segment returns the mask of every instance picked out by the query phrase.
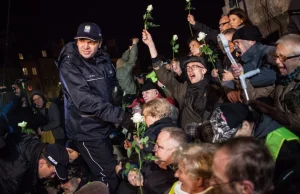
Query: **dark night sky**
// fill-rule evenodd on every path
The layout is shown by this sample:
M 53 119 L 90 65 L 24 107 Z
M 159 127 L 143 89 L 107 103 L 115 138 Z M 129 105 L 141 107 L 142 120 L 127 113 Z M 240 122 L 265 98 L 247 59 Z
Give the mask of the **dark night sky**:
M 25 49 L 29 51 L 35 48 L 40 48 L 45 42 L 64 38 L 67 42 L 72 40 L 76 33 L 78 25 L 83 22 L 94 22 L 98 24 L 102 30 L 104 39 L 109 39 L 116 38 L 120 52 L 124 50 L 129 38 L 134 35 L 140 37 L 143 26 L 143 21 L 142 17 L 145 12 L 147 5 L 152 4 L 154 8 L 152 15 L 155 20 L 154 22 L 162 27 L 150 29 L 157 45 L 159 51 L 167 55 L 171 54 L 171 47 L 169 44 L 173 34 L 178 34 L 179 38 L 179 42 L 182 47 L 187 47 L 186 42 L 189 36 L 189 32 L 188 23 L 186 19 L 187 13 L 184 9 L 186 4 L 185 0 L 111 0 L 107 1 L 101 0 L 85 0 L 81 1 L 67 0 L 53 0 L 49 1 L 35 0 L 24 1 L 20 0 L 11 0 L 11 14 L 10 31 L 14 34 L 19 50 Z M 192 13 L 198 21 L 202 22 L 213 28 L 217 28 L 218 21 L 222 12 L 221 8 L 225 2 L 221 0 L 192 0 L 192 4 L 196 9 Z M 4 31 L 6 27 L 7 9 L 7 4 L 8 0 L 1 0 L 1 23 L 0 32 Z

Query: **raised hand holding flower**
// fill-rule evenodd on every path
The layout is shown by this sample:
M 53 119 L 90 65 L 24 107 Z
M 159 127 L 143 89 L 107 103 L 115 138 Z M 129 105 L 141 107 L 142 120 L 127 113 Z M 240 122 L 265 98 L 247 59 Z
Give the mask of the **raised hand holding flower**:
M 188 14 L 190 15 L 190 12 L 192 9 L 196 9 L 192 7 L 191 4 L 191 0 L 186 0 L 186 4 L 187 2 L 185 9 L 186 10 L 188 10 Z M 190 31 L 191 33 L 192 38 L 193 36 L 193 34 L 190 22 L 189 24 Z
M 200 47 L 200 52 L 206 54 L 204 55 L 208 55 L 209 58 L 208 59 L 209 62 L 212 63 L 214 69 L 216 69 L 215 64 L 217 57 L 218 59 L 218 54 L 214 53 L 213 51 L 205 41 L 205 37 L 208 35 L 203 32 L 199 32 L 197 40 L 200 42 L 201 41 L 205 42 L 204 43 L 204 45 Z M 221 83 L 220 77 L 218 75 L 219 82 Z

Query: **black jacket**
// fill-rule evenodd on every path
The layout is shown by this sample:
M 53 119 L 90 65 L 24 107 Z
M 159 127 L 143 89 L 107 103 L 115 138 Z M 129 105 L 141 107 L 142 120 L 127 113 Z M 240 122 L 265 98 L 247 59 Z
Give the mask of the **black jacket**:
M 99 49 L 92 59 L 85 59 L 79 54 L 76 43 L 68 43 L 63 49 L 59 58 L 58 63 L 60 77 L 65 95 L 65 126 L 68 137 L 77 141 L 86 141 L 103 139 L 107 138 L 113 125 L 111 123 L 121 123 L 125 113 L 121 107 L 116 107 L 112 105 L 112 96 L 114 88 L 117 85 L 116 72 L 107 54 L 103 51 Z
M 153 162 L 145 162 L 142 167 L 142 171 L 143 179 L 144 180 L 142 190 L 143 188 L 143 194 L 162 194 L 172 187 L 172 186 L 178 179 L 174 177 L 175 171 L 169 167 L 166 169 L 161 169 L 158 165 Z M 135 187 L 129 184 L 127 180 L 127 177 L 123 177 L 126 179 L 121 182 L 121 183 L 118 189 L 118 190 L 117 194 L 135 194 L 140 193 L 139 187 Z
M 40 156 L 42 150 L 45 144 L 41 143 L 38 138 L 28 135 L 23 135 L 19 136 L 9 136 L 6 142 L 5 152 L 1 154 L 0 159 L 0 188 L 1 194 L 10 194 L 32 192 L 36 192 L 36 188 L 38 175 L 38 163 Z
M 217 39 L 218 34 L 220 33 L 219 30 L 213 29 L 209 27 L 202 23 L 198 22 L 196 22 L 195 25 L 192 26 L 195 31 L 197 31 L 197 33 L 202 32 L 206 33 L 208 35 L 205 38 L 206 42 L 211 41 L 215 44 L 217 45 L 218 44 Z

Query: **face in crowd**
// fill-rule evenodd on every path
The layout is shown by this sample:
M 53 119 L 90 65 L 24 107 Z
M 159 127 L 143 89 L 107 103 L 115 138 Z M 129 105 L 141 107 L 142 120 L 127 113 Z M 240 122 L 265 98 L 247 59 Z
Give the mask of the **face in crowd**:
M 204 76 L 207 71 L 207 70 L 201 63 L 197 62 L 191 62 L 187 64 L 186 68 L 187 74 L 189 79 L 192 84 L 197 83 L 202 80 L 203 80 Z
M 190 53 L 192 56 L 200 56 L 200 45 L 201 47 L 200 43 L 195 40 L 193 40 L 189 43 Z
M 244 22 L 243 19 L 242 19 L 236 15 L 235 14 L 231 14 L 230 16 L 229 14 L 230 23 L 231 27 L 236 29 L 240 27 L 240 24 L 241 26 Z
M 44 103 L 44 102 L 43 98 L 39 95 L 34 95 L 32 98 L 33 102 L 36 106 L 38 108 L 42 108 L 42 107 Z
M 231 28 L 230 20 L 228 16 L 225 16 L 221 17 L 221 18 L 219 22 L 219 28 L 221 33 L 226 30 L 230 28 Z
M 276 48 L 276 53 L 275 55 L 276 59 L 276 63 L 279 71 L 282 76 L 283 74 L 283 76 L 293 72 L 295 70 L 299 63 L 300 57 L 300 55 L 295 55 L 292 51 L 291 53 L 291 49 L 290 49 L 285 46 L 281 44 L 278 44 Z
M 71 163 L 79 157 L 79 152 L 76 151 L 70 148 L 66 148 L 67 151 L 69 156 L 69 162 Z
M 100 46 L 101 46 L 101 42 L 100 41 L 96 41 L 87 39 L 79 39 L 78 38 L 77 43 L 78 50 L 81 56 L 86 59 L 92 58 L 95 54 Z
M 235 49 L 235 46 L 233 42 L 231 41 L 232 39 L 233 34 L 226 34 L 224 35 L 227 41 L 228 41 L 228 45 L 231 53 L 233 53 Z
M 40 160 L 39 158 L 38 169 L 38 175 L 40 179 L 49 178 L 54 178 L 56 175 L 56 171 L 54 166 L 49 163 L 46 159 L 42 158 Z
M 167 165 L 171 164 L 172 162 L 172 156 L 173 152 L 177 149 L 179 145 L 178 144 L 175 140 L 171 139 L 170 136 L 169 132 L 163 131 L 161 132 L 160 132 L 157 138 L 156 143 L 154 147 L 155 156 L 160 159 L 156 160 L 158 161 L 155 161 L 160 167 L 165 169 Z
M 73 194 L 76 190 L 81 181 L 81 178 L 73 177 L 71 177 L 69 176 L 67 181 L 63 182 L 61 182 L 61 187 L 64 191 L 65 194 Z
M 240 54 L 240 56 L 244 55 L 256 42 L 257 41 L 253 41 L 238 39 L 234 40 L 233 42 L 235 46 L 236 51 Z
M 147 127 L 148 127 L 154 123 L 155 122 L 159 120 L 160 119 L 159 117 L 155 117 L 148 114 L 148 108 L 146 108 L 143 110 L 144 120 L 145 122 Z
M 147 90 L 142 92 L 142 96 L 145 102 L 146 103 L 156 98 L 157 98 L 159 93 L 157 89 L 149 89 L 151 90 Z

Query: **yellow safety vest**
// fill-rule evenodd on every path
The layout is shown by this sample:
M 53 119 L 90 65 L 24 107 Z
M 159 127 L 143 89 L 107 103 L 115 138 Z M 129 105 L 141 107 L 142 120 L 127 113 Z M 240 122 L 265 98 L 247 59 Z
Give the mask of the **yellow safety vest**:
M 282 128 L 277 129 L 272 132 L 268 134 L 266 141 L 266 145 L 269 149 L 272 156 L 275 161 L 276 161 L 283 143 L 285 142 L 283 141 L 288 141 L 297 140 L 300 144 L 300 140 L 299 137 L 286 128 L 284 127 L 280 127 Z

